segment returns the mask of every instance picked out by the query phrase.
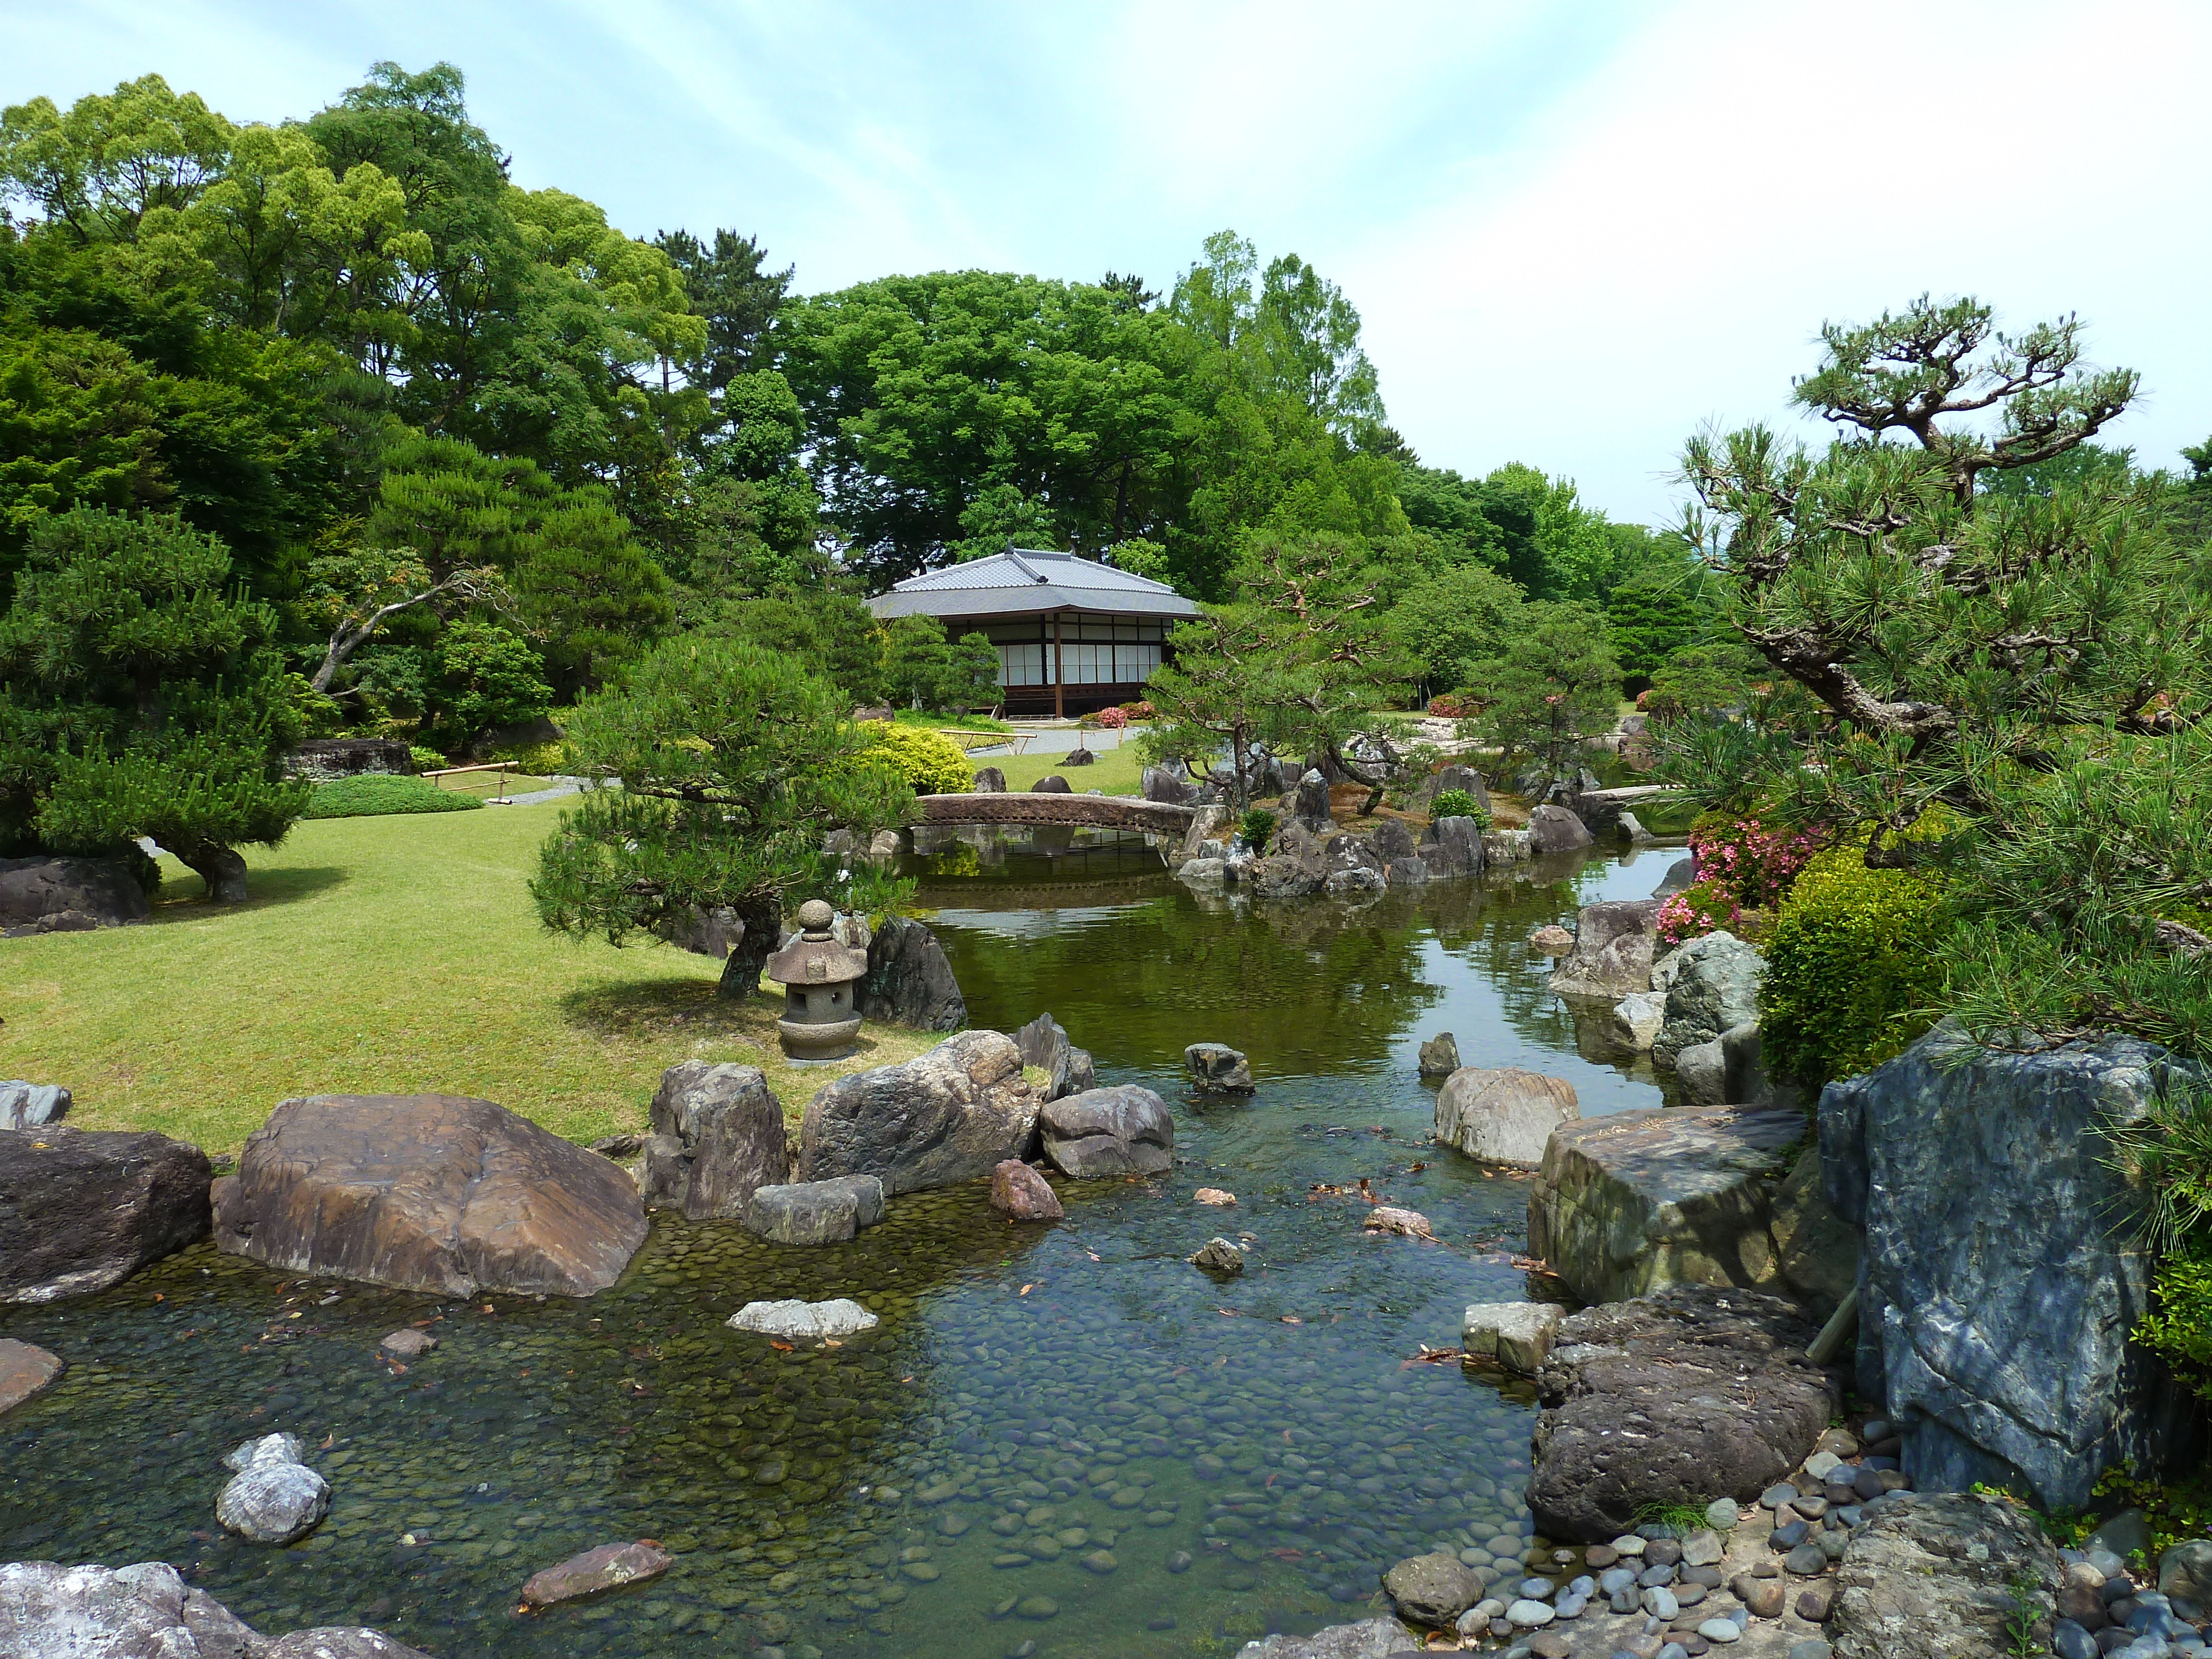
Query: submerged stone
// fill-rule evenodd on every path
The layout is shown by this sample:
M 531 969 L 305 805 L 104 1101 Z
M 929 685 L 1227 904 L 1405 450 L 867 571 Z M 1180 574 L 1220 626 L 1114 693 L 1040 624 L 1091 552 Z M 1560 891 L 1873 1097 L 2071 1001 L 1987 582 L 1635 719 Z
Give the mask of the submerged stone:
M 880 1322 L 877 1316 L 848 1297 L 814 1303 L 794 1299 L 750 1302 L 726 1322 L 730 1328 L 777 1337 L 812 1340 L 839 1339 L 873 1328 Z
M 533 1575 L 522 1588 L 521 1598 L 526 1607 L 540 1607 L 582 1598 L 661 1575 L 674 1563 L 672 1555 L 647 1541 L 639 1541 L 597 1547 Z

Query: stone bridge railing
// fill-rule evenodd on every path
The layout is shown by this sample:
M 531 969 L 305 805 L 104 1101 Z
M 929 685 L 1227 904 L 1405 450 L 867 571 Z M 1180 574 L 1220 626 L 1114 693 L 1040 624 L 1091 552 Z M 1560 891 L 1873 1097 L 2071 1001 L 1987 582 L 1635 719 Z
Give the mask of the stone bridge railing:
M 1194 807 L 1149 801 L 1137 798 L 1051 793 L 959 793 L 918 797 L 915 823 L 929 825 L 1054 826 L 1124 830 L 1179 836 L 1188 833 L 1198 810 Z

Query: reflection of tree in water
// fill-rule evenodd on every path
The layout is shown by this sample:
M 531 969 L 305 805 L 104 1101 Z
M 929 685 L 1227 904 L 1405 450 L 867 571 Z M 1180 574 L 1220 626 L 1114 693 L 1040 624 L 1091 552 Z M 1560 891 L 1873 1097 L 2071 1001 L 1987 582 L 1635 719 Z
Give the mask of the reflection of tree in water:
M 1268 906 L 1204 904 L 1176 884 L 1147 900 L 1101 913 L 1060 915 L 1040 928 L 1035 911 L 1007 918 L 1019 931 L 946 923 L 939 929 L 975 1024 L 1009 1030 L 1048 1009 L 1104 1065 L 1148 1067 L 1179 1066 L 1182 1048 L 1192 1041 L 1218 1040 L 1248 1050 L 1262 1070 L 1290 1067 L 1290 1056 L 1307 1056 L 1323 1073 L 1386 1056 L 1394 1037 L 1440 994 L 1424 982 L 1422 926 L 1418 908 L 1390 902 L 1358 911 L 1322 900 Z M 928 894 L 937 903 L 974 910 L 998 908 L 988 883 L 957 899 L 941 884 Z

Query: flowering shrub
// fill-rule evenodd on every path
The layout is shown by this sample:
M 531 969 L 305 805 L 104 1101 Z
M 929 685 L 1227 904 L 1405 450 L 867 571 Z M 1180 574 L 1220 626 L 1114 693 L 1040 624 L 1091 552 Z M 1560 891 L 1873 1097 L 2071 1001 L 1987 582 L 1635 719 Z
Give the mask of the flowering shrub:
M 1655 918 L 1655 932 L 1662 947 L 1671 949 L 1695 937 L 1724 928 L 1733 929 L 1741 921 L 1741 908 L 1719 887 L 1702 880 L 1668 897 Z
M 1098 727 L 1108 729 L 1118 729 L 1127 726 L 1130 718 L 1127 710 L 1118 707 L 1110 707 L 1099 711 L 1096 716 L 1096 723 Z
M 1765 827 L 1756 817 L 1700 823 L 1689 839 L 1697 860 L 1698 879 L 1689 889 L 1669 897 L 1658 914 L 1655 926 L 1661 942 L 1669 948 L 1693 937 L 1721 928 L 1738 929 L 1746 910 L 1771 908 L 1785 895 L 1822 842 L 1819 831 Z
M 933 729 L 885 722 L 863 722 L 862 730 L 872 738 L 866 758 L 886 765 L 906 778 L 918 793 L 957 793 L 972 788 L 975 770 L 957 743 Z
M 1426 707 L 1426 712 L 1431 715 L 1444 718 L 1462 719 L 1471 718 L 1480 713 L 1482 704 L 1471 692 L 1459 691 L 1438 696 L 1431 699 Z
M 1117 706 L 1129 720 L 1152 720 L 1157 716 L 1153 704 L 1148 700 L 1139 700 Z

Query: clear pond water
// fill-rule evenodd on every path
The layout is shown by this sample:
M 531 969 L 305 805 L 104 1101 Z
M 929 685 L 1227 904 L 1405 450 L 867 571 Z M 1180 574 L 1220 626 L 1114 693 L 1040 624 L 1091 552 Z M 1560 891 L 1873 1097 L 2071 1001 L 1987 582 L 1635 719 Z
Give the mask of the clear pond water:
M 1048 1008 L 1096 1057 L 1103 1081 L 1146 1083 L 1175 1106 L 1178 1167 L 1155 1180 L 1062 1184 L 1064 1224 L 1015 1229 L 989 1212 L 981 1185 L 906 1197 L 851 1246 L 801 1250 L 664 1215 L 623 1282 L 586 1304 L 495 1296 L 468 1304 L 356 1285 L 289 1279 L 198 1246 L 94 1298 L 0 1311 L 0 1333 L 51 1346 L 72 1363 L 58 1387 L 0 1422 L 0 1559 L 167 1560 L 261 1629 L 370 1623 L 443 1659 L 577 1655 L 1146 1656 L 1227 1653 L 1254 1636 L 1361 1617 L 1389 1562 L 1437 1546 L 1520 1559 L 1532 1400 L 1527 1387 L 1418 1355 L 1455 1346 L 1464 1304 L 1549 1293 L 1512 1263 L 1525 1238 L 1526 1183 L 1428 1145 L 1433 1097 L 1414 1071 L 1419 1042 L 1450 1029 L 1468 1065 L 1526 1064 L 1571 1079 L 1588 1115 L 1659 1103 L 1654 1079 L 1585 1052 L 1526 934 L 1595 897 L 1648 894 L 1674 854 L 1543 866 L 1522 879 L 1448 884 L 1350 909 L 1320 902 L 1255 909 L 1187 893 L 1141 845 L 1076 846 L 983 858 L 963 842 L 915 864 L 977 1023 L 1008 1030 Z M 296 1432 L 334 1488 L 327 1521 L 289 1549 L 241 1544 L 214 1522 L 221 1455 L 245 1437 Z M 665 1577 L 596 1601 L 521 1616 L 517 1591 L 529 1574 L 596 1543 L 654 1537 L 679 1558 Z M 840 1347 L 780 1351 L 722 1322 L 749 1299 L 853 1295 L 884 1322 Z M 1181 1049 L 1200 1039 L 1247 1049 L 1260 1085 L 1248 1102 L 1205 1102 L 1182 1085 Z M 1431 1218 L 1437 1243 L 1364 1234 L 1361 1183 Z M 1182 1259 L 1215 1232 L 1250 1246 L 1243 1277 L 1217 1284 Z M 383 1333 L 428 1319 L 441 1346 L 403 1371 L 374 1358 Z M 1234 1191 L 1234 1210 L 1195 1205 L 1200 1185 Z

